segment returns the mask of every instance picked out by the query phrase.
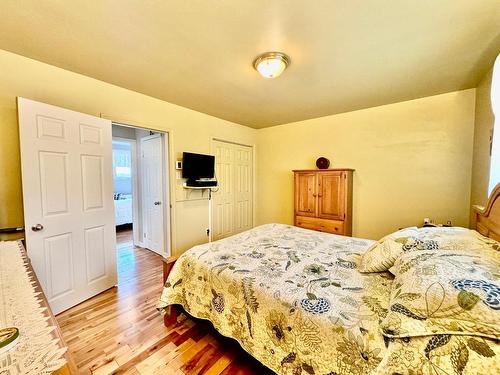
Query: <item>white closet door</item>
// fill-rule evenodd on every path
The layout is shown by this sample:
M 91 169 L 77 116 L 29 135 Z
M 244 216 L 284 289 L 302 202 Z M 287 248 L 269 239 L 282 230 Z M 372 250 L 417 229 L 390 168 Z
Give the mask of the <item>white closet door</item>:
M 214 141 L 215 155 L 215 169 L 219 187 L 217 192 L 213 194 L 213 218 L 212 239 L 215 240 L 230 236 L 233 232 L 234 222 L 233 224 L 234 208 L 234 192 L 233 188 L 234 182 L 233 155 L 232 145 L 224 142 Z
M 253 167 L 252 160 L 252 148 L 238 145 L 233 145 L 234 165 L 234 221 L 234 233 L 238 233 L 252 228 L 253 214 L 253 184 L 252 171 Z
M 253 151 L 251 147 L 243 146 L 221 141 L 213 141 L 214 154 L 216 158 L 216 175 L 219 186 L 218 192 L 213 193 L 212 210 L 212 239 L 217 240 L 251 228 L 253 224 Z
M 25 228 L 28 254 L 53 312 L 57 314 L 117 284 L 116 267 L 116 243 L 114 219 L 111 121 L 22 98 L 18 99 Z

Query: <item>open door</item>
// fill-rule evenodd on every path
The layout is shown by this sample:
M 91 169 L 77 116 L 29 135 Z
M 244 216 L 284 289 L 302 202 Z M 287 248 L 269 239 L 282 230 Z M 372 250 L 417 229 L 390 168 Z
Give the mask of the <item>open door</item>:
M 140 139 L 141 155 L 141 182 L 142 198 L 141 202 L 143 230 L 143 236 L 142 241 L 145 247 L 163 256 L 166 256 L 164 224 L 164 207 L 165 203 L 164 182 L 164 168 L 163 135 L 159 133 L 153 135 L 144 137 Z
M 113 197 L 111 121 L 22 98 L 18 98 L 18 102 L 25 227 L 28 254 L 53 312 L 57 314 L 117 284 L 116 267 L 116 246 Z

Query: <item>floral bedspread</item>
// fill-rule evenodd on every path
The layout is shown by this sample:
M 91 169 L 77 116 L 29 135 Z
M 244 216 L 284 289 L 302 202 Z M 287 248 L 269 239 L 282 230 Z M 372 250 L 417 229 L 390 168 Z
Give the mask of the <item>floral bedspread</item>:
M 381 334 L 379 324 L 387 314 L 393 276 L 388 272 L 361 274 L 356 269 L 361 255 L 374 241 L 322 233 L 280 224 L 268 224 L 213 243 L 197 246 L 182 255 L 176 263 L 165 285 L 158 307 L 161 311 L 171 304 L 181 304 L 187 312 L 196 317 L 210 320 L 219 332 L 238 341 L 245 350 L 278 374 L 421 374 L 488 373 L 499 366 L 500 346 L 491 341 L 476 338 L 472 345 L 466 346 L 467 358 L 464 365 L 463 341 L 467 343 L 467 337 L 443 335 L 404 339 L 388 339 Z M 462 350 L 458 358 L 453 349 L 459 346 Z

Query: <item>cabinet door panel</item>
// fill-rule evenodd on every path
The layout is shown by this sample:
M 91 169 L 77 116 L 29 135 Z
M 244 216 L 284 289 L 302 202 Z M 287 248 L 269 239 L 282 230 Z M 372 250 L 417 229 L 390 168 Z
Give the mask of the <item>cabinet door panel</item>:
M 316 200 L 317 202 L 316 185 L 316 173 L 295 173 L 295 214 L 303 216 L 316 216 L 317 207 Z
M 328 219 L 332 219 L 343 220 L 345 212 L 345 173 L 341 171 L 334 171 L 326 173 L 318 173 L 318 217 Z

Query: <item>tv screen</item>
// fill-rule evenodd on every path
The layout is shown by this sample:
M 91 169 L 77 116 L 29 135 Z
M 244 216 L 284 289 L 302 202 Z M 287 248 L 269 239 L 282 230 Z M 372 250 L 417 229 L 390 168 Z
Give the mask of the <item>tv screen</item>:
M 214 178 L 214 172 L 215 156 L 185 152 L 183 154 L 182 177 L 187 179 L 194 180 L 204 178 Z

